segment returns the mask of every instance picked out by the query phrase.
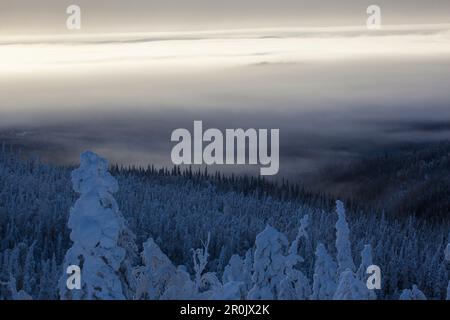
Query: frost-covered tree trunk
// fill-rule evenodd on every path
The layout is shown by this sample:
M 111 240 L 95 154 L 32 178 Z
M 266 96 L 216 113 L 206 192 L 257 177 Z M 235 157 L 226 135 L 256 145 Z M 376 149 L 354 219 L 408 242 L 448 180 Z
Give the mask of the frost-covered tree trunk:
M 344 204 L 338 200 L 336 203 L 336 211 L 338 216 L 338 220 L 335 226 L 336 230 L 336 246 L 337 252 L 338 272 L 339 274 L 343 272 L 348 269 L 354 272 L 355 268 L 352 256 L 350 238 L 349 240 L 350 231 L 346 220 Z
M 119 246 L 120 238 L 126 228 L 124 219 L 113 196 L 118 189 L 118 184 L 108 171 L 108 162 L 90 151 L 82 153 L 80 167 L 72 172 L 72 181 L 74 190 L 80 194 L 80 198 L 76 202 L 70 213 L 68 226 L 71 230 L 70 237 L 73 243 L 72 247 L 67 251 L 63 265 L 64 273 L 60 280 L 60 299 L 125 299 L 124 290 L 119 271 L 126 256 L 126 249 Z M 68 290 L 66 283 L 68 276 L 65 272 L 69 265 L 79 266 L 81 270 L 81 289 Z
M 337 287 L 336 280 L 337 268 L 336 264 L 328 253 L 324 245 L 319 243 L 316 250 L 316 254 L 315 267 L 313 279 L 313 291 L 311 299 L 318 300 L 328 300 L 332 299 Z

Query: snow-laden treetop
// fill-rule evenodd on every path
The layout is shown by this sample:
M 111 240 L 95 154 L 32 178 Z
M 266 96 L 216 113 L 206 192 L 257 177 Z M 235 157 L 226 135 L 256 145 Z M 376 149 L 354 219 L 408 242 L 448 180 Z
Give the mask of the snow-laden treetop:
M 100 244 L 100 247 L 107 248 L 116 247 L 118 238 L 123 222 L 123 218 L 118 208 L 118 206 L 112 194 L 118 190 L 118 184 L 116 180 L 108 171 L 108 162 L 91 151 L 87 151 L 81 154 L 80 163 L 80 167 L 72 172 L 72 182 L 75 191 L 81 194 L 79 199 L 72 208 L 69 220 L 69 227 L 72 231 L 70 236 L 71 240 L 81 245 L 85 248 L 93 248 Z
M 118 191 L 118 182 L 112 177 L 108 171 L 108 161 L 105 159 L 90 151 L 86 151 L 80 155 L 80 167 L 72 172 L 71 176 L 74 190 L 83 195 L 95 190 L 99 190 L 111 193 L 114 193 Z

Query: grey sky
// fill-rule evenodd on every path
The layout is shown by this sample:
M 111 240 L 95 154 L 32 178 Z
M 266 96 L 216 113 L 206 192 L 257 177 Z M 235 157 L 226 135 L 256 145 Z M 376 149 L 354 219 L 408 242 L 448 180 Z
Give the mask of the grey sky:
M 281 173 L 288 176 L 315 170 L 330 162 L 356 157 L 402 143 L 449 139 L 450 101 L 450 26 L 420 26 L 418 25 L 450 23 L 450 0 L 429 1 L 415 0 L 373 1 L 213 0 L 108 1 L 64 0 L 50 1 L 0 0 L 0 140 L 8 140 L 46 154 L 48 159 L 66 163 L 77 161 L 80 150 L 92 149 L 119 163 L 170 165 L 170 132 L 178 127 L 191 128 L 193 120 L 203 120 L 205 127 L 228 128 L 280 128 L 281 154 Z M 85 35 L 67 38 L 65 8 L 74 2 L 82 6 L 83 32 L 112 33 L 107 35 Z M 407 24 L 415 27 L 387 28 L 374 33 L 364 29 L 367 5 L 376 3 L 381 6 L 384 24 Z M 274 30 L 170 33 L 161 35 L 152 31 L 174 31 L 261 28 L 286 27 L 284 31 Z M 315 31 L 291 28 L 296 27 L 323 26 L 360 26 L 363 30 L 352 28 Z M 29 34 L 62 33 L 56 36 L 30 38 Z M 131 31 L 146 31 L 150 34 L 136 34 Z
M 65 10 L 69 4 L 77 4 L 81 6 L 83 15 L 83 31 L 88 32 L 149 31 L 167 31 L 242 28 L 355 25 L 364 24 L 366 17 L 365 11 L 368 5 L 377 4 L 382 8 L 384 24 L 433 24 L 450 22 L 450 0 L 345 0 L 341 1 L 331 0 L 308 1 L 302 0 L 229 0 L 225 1 L 213 0 L 58 0 L 0 0 L 0 34 L 31 33 L 65 33 Z
M 143 72 L 129 72 L 125 75 L 115 74 L 85 76 L 81 74 L 65 78 L 46 75 L 36 78 L 3 79 L 0 83 L 0 95 L 12 97 L 4 106 L 15 107 L 0 112 L 0 140 L 7 140 L 43 155 L 49 160 L 67 163 L 76 163 L 80 151 L 92 149 L 108 157 L 111 161 L 127 164 L 170 166 L 170 133 L 177 128 L 192 128 L 193 120 L 203 120 L 205 128 L 280 128 L 280 176 L 294 176 L 320 168 L 324 165 L 378 151 L 391 146 L 404 143 L 448 139 L 450 113 L 448 84 L 450 80 L 450 60 L 394 59 L 379 61 L 371 59 L 357 62 L 347 61 L 332 63 L 283 64 L 277 65 L 265 64 L 241 67 L 220 71 L 186 73 L 185 69 L 176 74 L 154 74 Z M 237 168 L 224 166 L 219 170 L 236 172 Z M 21 104 L 30 106 L 17 112 Z M 253 165 L 244 170 L 256 170 Z

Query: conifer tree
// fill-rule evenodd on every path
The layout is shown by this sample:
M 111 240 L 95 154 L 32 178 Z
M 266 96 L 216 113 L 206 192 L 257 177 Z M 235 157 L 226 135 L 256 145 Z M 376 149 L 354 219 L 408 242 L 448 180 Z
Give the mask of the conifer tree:
M 352 256 L 351 245 L 349 237 L 350 235 L 350 231 L 346 219 L 344 204 L 338 200 L 336 203 L 336 210 L 338 217 L 338 219 L 335 226 L 336 230 L 336 246 L 337 252 L 338 272 L 339 274 L 347 269 L 353 271 L 355 267 Z
M 311 299 L 316 300 L 328 300 L 332 299 L 337 287 L 336 280 L 337 268 L 336 264 L 328 253 L 325 247 L 322 243 L 319 243 L 316 250 L 315 257 L 315 268 L 313 278 L 313 291 Z
M 262 299 L 273 300 L 278 296 L 280 282 L 284 279 L 284 273 L 286 260 L 285 255 L 288 244 L 287 237 L 272 227 L 268 225 L 256 238 L 256 246 L 254 256 L 252 282 L 253 280 L 253 286 L 248 295 L 248 298 L 252 300 L 258 300 Z
M 403 290 L 399 298 L 401 300 L 427 300 L 426 296 L 424 294 L 421 290 L 418 289 L 417 285 L 413 285 L 413 288 L 411 289 L 407 289 Z
M 73 243 L 72 247 L 67 251 L 64 262 L 64 273 L 60 280 L 60 299 L 125 299 L 124 290 L 120 277 L 119 270 L 126 257 L 126 250 L 119 246 L 120 235 L 125 228 L 125 221 L 112 194 L 118 191 L 118 182 L 108 173 L 108 162 L 90 151 L 82 153 L 80 167 L 72 172 L 73 189 L 81 195 L 71 210 L 68 225 L 71 230 L 70 237 Z M 67 267 L 73 265 L 78 266 L 81 270 L 81 289 L 69 290 L 66 284 L 68 276 L 66 273 Z
M 369 294 L 367 288 L 355 275 L 351 270 L 348 269 L 341 273 L 338 285 L 333 297 L 334 300 L 366 300 L 370 299 Z

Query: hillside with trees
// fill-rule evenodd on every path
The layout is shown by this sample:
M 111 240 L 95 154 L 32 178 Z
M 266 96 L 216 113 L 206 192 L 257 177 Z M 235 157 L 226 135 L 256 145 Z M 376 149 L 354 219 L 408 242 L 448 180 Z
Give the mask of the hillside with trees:
M 17 153 L 3 147 L 0 156 L 0 299 L 340 299 L 446 299 L 448 289 L 448 249 L 450 224 L 446 218 L 435 224 L 414 216 L 395 218 L 376 211 L 369 213 L 348 211 L 340 200 L 331 208 L 328 200 L 307 199 L 307 193 L 296 190 L 298 197 L 287 194 L 296 188 L 270 190 L 277 187 L 255 179 L 210 177 L 206 174 L 151 169 L 127 169 L 108 166 L 107 161 L 90 152 L 82 154 L 79 169 L 44 164 L 35 158 L 23 158 Z M 67 265 L 79 265 L 81 269 L 82 289 L 69 291 L 65 286 Z M 381 290 L 367 290 L 367 267 L 373 264 L 381 268 Z

